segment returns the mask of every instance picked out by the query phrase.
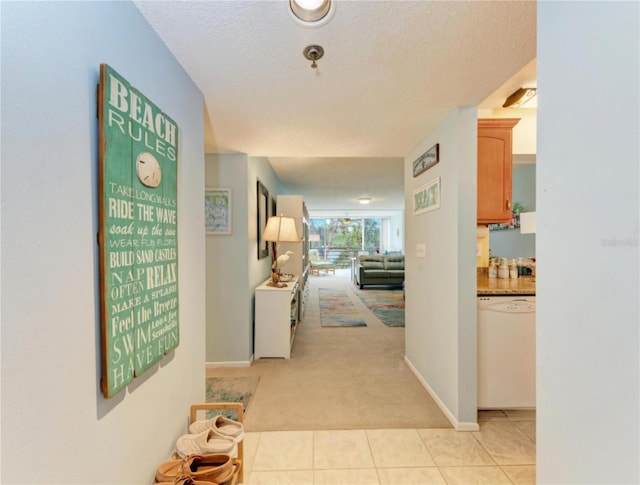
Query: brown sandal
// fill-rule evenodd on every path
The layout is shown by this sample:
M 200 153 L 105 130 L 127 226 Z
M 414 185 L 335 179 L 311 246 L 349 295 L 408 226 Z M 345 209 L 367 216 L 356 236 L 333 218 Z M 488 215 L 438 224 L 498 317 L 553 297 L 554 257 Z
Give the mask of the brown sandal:
M 156 485 L 210 485 L 213 483 L 208 481 L 194 480 L 189 477 L 178 477 L 170 482 L 156 482 Z
M 182 483 L 175 481 L 181 479 L 188 479 L 217 484 L 223 484 L 231 479 L 235 469 L 234 464 L 235 460 L 228 454 L 207 454 L 205 455 L 190 455 L 178 460 L 170 460 L 162 464 L 158 469 L 155 478 L 157 482 Z

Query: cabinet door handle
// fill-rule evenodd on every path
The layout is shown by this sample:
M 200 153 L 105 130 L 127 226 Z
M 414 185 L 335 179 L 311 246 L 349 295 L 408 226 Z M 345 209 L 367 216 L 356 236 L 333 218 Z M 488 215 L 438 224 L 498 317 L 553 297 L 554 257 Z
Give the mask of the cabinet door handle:
M 511 210 L 511 202 L 508 198 L 506 201 L 506 208 L 507 210 Z

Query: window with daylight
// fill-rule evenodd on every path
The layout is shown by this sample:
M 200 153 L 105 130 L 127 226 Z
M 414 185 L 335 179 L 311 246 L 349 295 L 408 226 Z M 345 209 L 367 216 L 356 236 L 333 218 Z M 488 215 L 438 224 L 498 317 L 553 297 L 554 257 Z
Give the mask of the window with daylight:
M 384 250 L 381 246 L 381 234 L 382 218 L 350 218 L 318 218 L 310 219 L 309 230 L 310 249 L 317 249 L 321 259 L 333 262 L 338 267 L 347 267 L 351 265 L 350 258 L 362 253 L 373 254 Z

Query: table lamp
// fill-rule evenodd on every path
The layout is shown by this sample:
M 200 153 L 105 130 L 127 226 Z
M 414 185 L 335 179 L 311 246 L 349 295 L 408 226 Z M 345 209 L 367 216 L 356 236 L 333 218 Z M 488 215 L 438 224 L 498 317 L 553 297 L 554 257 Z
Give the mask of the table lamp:
M 294 218 L 286 217 L 281 214 L 280 216 L 273 216 L 268 219 L 266 227 L 262 237 L 263 241 L 271 242 L 273 249 L 272 254 L 273 260 L 271 276 L 271 281 L 267 284 L 278 288 L 287 287 L 286 283 L 280 282 L 279 264 L 285 261 L 292 252 L 288 251 L 278 259 L 277 251 L 281 242 L 300 242 L 296 229 Z

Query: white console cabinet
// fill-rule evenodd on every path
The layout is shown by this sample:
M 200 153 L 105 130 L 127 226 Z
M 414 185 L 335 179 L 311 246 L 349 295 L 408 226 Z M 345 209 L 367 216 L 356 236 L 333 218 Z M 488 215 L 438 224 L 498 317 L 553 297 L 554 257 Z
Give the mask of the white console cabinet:
M 255 336 L 254 355 L 255 359 L 266 357 L 271 358 L 282 358 L 289 359 L 298 322 L 298 303 L 299 295 L 298 286 L 299 278 L 295 277 L 283 288 L 278 288 L 267 285 L 269 279 L 255 289 Z

